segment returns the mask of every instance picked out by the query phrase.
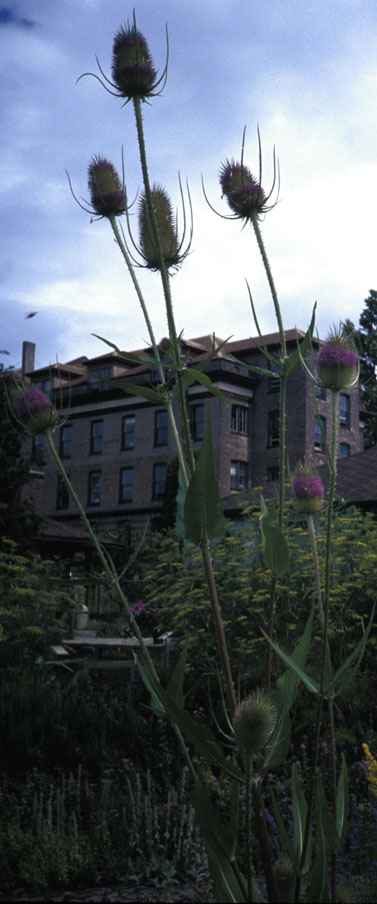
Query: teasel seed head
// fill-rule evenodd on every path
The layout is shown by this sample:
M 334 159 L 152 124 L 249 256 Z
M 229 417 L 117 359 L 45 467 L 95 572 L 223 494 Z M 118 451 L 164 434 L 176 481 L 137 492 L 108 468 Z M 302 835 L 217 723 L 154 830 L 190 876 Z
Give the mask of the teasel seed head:
M 276 723 L 277 713 L 275 705 L 270 694 L 263 690 L 257 690 L 256 692 L 240 704 L 235 713 L 233 725 L 235 738 L 239 746 L 244 753 L 250 756 L 265 747 L 271 735 Z
M 318 512 L 322 509 L 324 496 L 324 489 L 321 479 L 318 474 L 315 464 L 310 459 L 306 458 L 303 461 L 298 463 L 295 469 L 292 482 L 293 486 L 295 507 L 297 512 L 301 514 L 314 514 Z
M 112 76 L 120 95 L 127 99 L 138 97 L 145 99 L 151 95 L 155 86 L 157 73 L 145 38 L 135 25 L 122 26 L 116 35 L 113 43 Z
M 15 418 L 21 426 L 25 428 L 30 434 L 35 435 L 41 434 L 51 427 L 55 426 L 57 419 L 57 415 L 49 398 L 40 390 L 36 388 L 29 389 L 21 389 L 17 392 L 12 401 L 13 413 Z
M 154 185 L 151 191 L 152 203 L 159 234 L 162 254 L 166 268 L 179 266 L 181 260 L 176 221 L 168 194 L 162 187 Z M 161 266 L 146 196 L 143 192 L 139 204 L 139 228 L 140 250 L 145 262 L 146 267 L 152 270 L 159 270 Z
M 88 169 L 88 184 L 90 195 L 91 203 L 95 212 L 102 217 L 119 216 L 124 213 L 126 206 L 125 192 L 115 168 L 105 157 L 99 156 L 94 156 L 90 162 Z
M 321 386 L 335 390 L 339 390 L 352 387 L 357 382 L 358 374 L 358 358 L 349 336 L 345 334 L 342 325 L 338 328 L 333 328 L 319 350 L 317 358 L 317 370 L 318 380 Z
M 251 173 L 248 167 L 233 160 L 225 160 L 220 171 L 220 183 L 222 190 L 222 195 L 226 197 L 229 206 L 233 213 L 239 217 L 246 220 L 251 219 L 255 214 L 259 215 L 265 211 L 266 194 L 256 178 Z

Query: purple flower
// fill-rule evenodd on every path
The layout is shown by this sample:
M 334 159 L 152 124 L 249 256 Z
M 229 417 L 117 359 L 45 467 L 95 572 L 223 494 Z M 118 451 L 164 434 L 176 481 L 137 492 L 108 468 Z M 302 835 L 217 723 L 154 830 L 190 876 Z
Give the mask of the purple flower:
M 324 494 L 324 490 L 322 482 L 317 472 L 315 464 L 309 459 L 305 458 L 303 462 L 298 463 L 295 469 L 292 482 L 295 499 L 295 506 L 297 511 L 302 514 L 311 514 L 319 511 L 322 507 Z
M 345 333 L 341 325 L 338 329 L 331 330 L 326 340 L 320 348 L 317 358 L 317 371 L 320 384 L 325 387 L 330 389 L 337 390 L 350 387 L 355 384 L 357 378 L 358 364 L 358 358 L 350 339 Z
M 126 98 L 139 97 L 143 99 L 150 96 L 156 86 L 156 72 L 146 40 L 140 31 L 134 26 L 128 25 L 120 28 L 114 39 L 113 48 L 112 74 L 114 82 L 121 96 Z
M 320 350 L 317 359 L 317 364 L 320 366 L 333 366 L 352 367 L 357 366 L 357 357 L 355 352 L 350 348 L 342 346 L 330 345 L 330 343 L 325 343 Z
M 117 173 L 112 163 L 103 157 L 99 156 L 92 158 L 88 168 L 88 185 L 90 193 L 91 202 L 95 212 L 101 217 L 120 216 L 126 210 L 126 204 L 125 193 Z
M 49 398 L 39 389 L 34 388 L 22 391 L 14 400 L 13 404 L 14 412 L 18 421 L 34 435 L 44 432 L 47 428 L 51 427 L 54 422 L 54 417 L 52 404 Z
M 263 213 L 265 210 L 266 195 L 262 187 L 247 167 L 233 160 L 226 160 L 220 171 L 220 183 L 222 190 L 222 195 L 226 197 L 229 206 L 234 213 L 241 218 L 248 219 L 252 218 L 256 214 Z
M 319 477 L 309 476 L 307 477 L 295 477 L 293 480 L 293 487 L 296 497 L 304 498 L 316 496 L 323 496 L 324 490 L 322 482 Z

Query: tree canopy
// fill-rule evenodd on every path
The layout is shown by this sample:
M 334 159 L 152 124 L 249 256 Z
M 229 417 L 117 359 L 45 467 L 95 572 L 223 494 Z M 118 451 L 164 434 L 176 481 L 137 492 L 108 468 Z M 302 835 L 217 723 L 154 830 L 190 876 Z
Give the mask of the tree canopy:
M 345 323 L 345 328 L 354 341 L 360 360 L 360 397 L 361 405 L 367 413 L 367 418 L 364 431 L 364 444 L 365 448 L 377 445 L 377 291 L 371 289 L 368 297 L 365 301 L 365 306 L 360 316 L 358 329 L 349 319 Z

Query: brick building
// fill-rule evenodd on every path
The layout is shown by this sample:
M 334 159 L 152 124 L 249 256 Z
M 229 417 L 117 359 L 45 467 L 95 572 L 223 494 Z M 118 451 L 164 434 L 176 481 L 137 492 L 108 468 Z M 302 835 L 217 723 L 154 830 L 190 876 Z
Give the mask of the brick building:
M 175 453 L 166 409 L 138 395 L 135 387 L 132 395 L 124 392 L 120 384 L 136 386 L 154 386 L 160 381 L 153 362 L 140 363 L 126 359 L 114 351 L 91 359 L 83 358 L 34 370 L 32 363 L 32 343 L 24 343 L 25 376 L 36 386 L 48 393 L 65 419 L 54 435 L 58 450 L 75 489 L 93 525 L 100 531 L 125 526 L 134 534 L 150 519 L 152 528 L 158 527 L 163 503 L 167 466 Z M 203 434 L 207 403 L 211 414 L 215 462 L 225 512 L 234 513 L 239 493 L 275 483 L 279 475 L 279 380 L 251 372 L 246 364 L 269 367 L 256 339 L 229 341 L 205 367 L 205 372 L 225 398 L 217 398 L 198 382 L 189 387 L 187 396 L 194 447 L 199 448 Z M 287 381 L 287 452 L 290 469 L 306 453 L 311 453 L 321 466 L 325 460 L 312 383 L 303 368 L 296 368 Z M 32 454 L 40 479 L 38 483 L 38 509 L 43 516 L 75 527 L 78 523 L 77 513 L 38 438 L 27 451 Z M 340 393 L 339 424 L 339 457 L 347 457 L 363 450 L 363 439 L 360 424 L 358 388 Z M 181 341 L 181 350 L 191 368 L 201 364 L 222 342 L 214 334 Z M 330 442 L 332 428 L 331 393 L 317 390 L 316 401 L 323 431 Z M 305 335 L 298 330 L 287 330 L 286 336 L 288 354 Z M 279 352 L 279 335 L 275 333 L 263 337 L 270 352 Z

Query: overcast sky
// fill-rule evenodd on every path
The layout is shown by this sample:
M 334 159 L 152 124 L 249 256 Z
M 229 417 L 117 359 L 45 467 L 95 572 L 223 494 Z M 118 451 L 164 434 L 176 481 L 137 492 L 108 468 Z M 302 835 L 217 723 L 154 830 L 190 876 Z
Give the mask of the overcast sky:
M 239 158 L 243 128 L 247 125 L 245 161 L 253 173 L 258 169 L 257 125 L 261 133 L 263 149 L 263 185 L 268 191 L 272 175 L 272 151 L 275 144 L 281 171 L 280 202 L 261 224 L 281 303 L 285 327 L 307 328 L 314 302 L 318 302 L 317 328 L 323 337 L 331 325 L 349 316 L 356 324 L 370 289 L 377 288 L 376 237 L 377 182 L 377 2 L 371 0 L 141 0 L 135 4 L 138 26 L 147 39 L 156 68 L 161 72 L 165 61 L 165 28 L 168 24 L 170 55 L 168 80 L 162 95 L 143 108 L 151 180 L 167 187 L 174 205 L 179 205 L 178 170 L 189 183 L 195 213 L 192 252 L 172 281 L 177 327 L 188 338 L 215 331 L 221 338 L 255 335 L 245 281 L 249 282 L 263 331 L 275 331 L 276 324 L 261 259 L 250 227 L 216 217 L 206 205 L 201 186 L 201 174 L 211 203 L 223 214 L 230 213 L 221 195 L 218 177 L 220 165 L 228 157 Z M 73 201 L 65 173 L 68 169 L 76 195 L 87 198 L 87 166 L 93 154 L 105 155 L 120 170 L 123 145 L 128 196 L 133 198 L 141 184 L 133 108 L 108 94 L 94 77 L 75 82 L 84 71 L 97 72 L 95 55 L 110 76 L 113 36 L 133 13 L 123 0 L 21 0 L 0 6 L 1 136 L 0 349 L 11 353 L 0 361 L 19 366 L 23 339 L 36 342 L 36 366 L 103 353 L 107 348 L 91 334 L 98 333 L 126 349 L 139 348 L 147 341 L 147 330 L 125 267 L 106 220 L 94 222 Z M 159 275 L 139 272 L 158 340 L 167 334 Z

